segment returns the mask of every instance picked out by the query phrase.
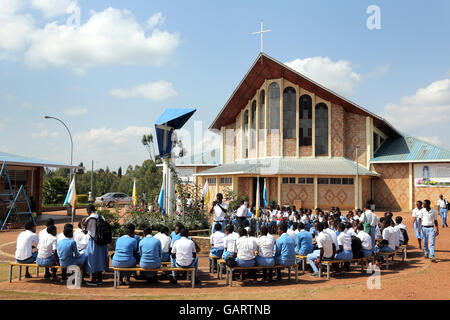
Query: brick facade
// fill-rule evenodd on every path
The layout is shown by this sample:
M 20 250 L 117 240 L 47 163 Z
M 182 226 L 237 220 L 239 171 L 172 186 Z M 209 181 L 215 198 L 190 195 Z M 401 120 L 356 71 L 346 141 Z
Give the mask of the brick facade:
M 360 115 L 352 113 L 346 112 L 344 114 L 344 150 L 344 157 L 345 157 L 354 161 L 355 155 L 356 146 L 359 146 L 359 164 L 367 167 L 366 146 L 366 118 Z
M 314 185 L 286 184 L 281 184 L 281 202 L 284 206 L 284 204 L 294 205 L 294 200 L 301 200 L 304 208 L 314 208 Z
M 377 173 L 382 174 L 380 178 L 374 181 L 374 200 L 377 209 L 408 210 L 410 205 L 409 203 L 410 199 L 409 194 L 409 166 L 408 162 L 403 164 L 373 164 L 374 169 Z
M 331 157 L 342 157 L 344 154 L 344 109 L 340 106 L 335 104 L 331 104 Z
M 318 206 L 322 209 L 329 209 L 335 205 L 341 209 L 349 209 L 354 208 L 355 199 L 354 194 L 354 185 L 318 185 Z

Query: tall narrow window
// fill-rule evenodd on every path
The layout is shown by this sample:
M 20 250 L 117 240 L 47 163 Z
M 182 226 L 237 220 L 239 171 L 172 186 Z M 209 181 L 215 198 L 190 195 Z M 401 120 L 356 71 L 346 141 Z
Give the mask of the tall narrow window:
M 328 109 L 327 105 L 323 103 L 318 103 L 315 108 L 315 155 L 328 155 Z
M 249 111 L 247 110 L 245 110 L 244 115 L 244 139 L 243 143 L 244 153 L 244 158 L 247 158 L 248 156 L 248 132 L 249 127 L 248 123 L 249 117 Z
M 263 89 L 260 94 L 260 130 L 266 129 L 265 128 L 265 92 Z
M 251 111 L 251 148 L 255 148 L 256 146 L 256 113 L 257 109 L 256 102 L 255 99 L 252 104 Z
M 312 146 L 312 98 L 308 95 L 302 95 L 299 100 L 299 140 L 299 146 Z
M 283 93 L 283 139 L 289 139 L 296 138 L 296 93 L 295 89 L 291 87 L 286 87 Z
M 280 129 L 280 89 L 279 85 L 275 82 L 270 84 L 268 89 L 269 93 L 269 130 Z

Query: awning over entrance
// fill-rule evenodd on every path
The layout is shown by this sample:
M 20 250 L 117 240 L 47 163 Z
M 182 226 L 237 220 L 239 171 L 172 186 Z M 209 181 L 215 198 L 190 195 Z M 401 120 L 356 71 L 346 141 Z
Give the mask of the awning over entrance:
M 265 176 L 274 175 L 341 175 L 352 176 L 356 174 L 356 163 L 345 158 L 265 158 L 267 159 L 244 160 L 222 165 L 201 172 L 194 175 L 201 176 L 238 175 L 261 175 Z M 358 164 L 358 175 L 378 176 L 380 175 Z

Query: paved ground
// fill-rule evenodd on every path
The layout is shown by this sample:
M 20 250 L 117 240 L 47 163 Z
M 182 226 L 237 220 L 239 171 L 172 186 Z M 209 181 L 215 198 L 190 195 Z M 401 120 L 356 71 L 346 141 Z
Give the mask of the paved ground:
M 374 278 L 369 275 L 356 270 L 328 281 L 324 278 L 318 279 L 313 277 L 308 273 L 300 276 L 298 285 L 293 281 L 285 280 L 268 284 L 259 283 L 257 284 L 234 282 L 232 288 L 227 287 L 224 280 L 218 281 L 214 275 L 208 273 L 208 260 L 205 254 L 200 254 L 200 278 L 202 282 L 199 287 L 192 289 L 187 281 L 179 281 L 179 285 L 171 285 L 166 280 L 152 286 L 142 282 L 133 283 L 130 287 L 113 288 L 112 275 L 107 276 L 104 287 L 100 288 L 83 287 L 78 290 L 70 290 L 63 284 L 55 283 L 39 278 L 27 279 L 19 282 L 16 278 L 11 284 L 7 280 L 7 264 L 0 264 L 0 299 L 160 299 L 342 299 L 450 299 L 450 230 L 440 228 L 441 233 L 437 238 L 437 264 L 423 258 L 423 252 L 417 249 L 417 241 L 413 235 L 412 220 L 409 213 L 396 213 L 403 216 L 410 235 L 410 244 L 408 252 L 408 259 L 404 262 L 400 261 L 394 264 L 390 270 L 381 270 L 380 289 L 369 290 L 366 283 Z M 12 261 L 15 248 L 15 241 L 19 230 L 0 232 L 0 261 Z M 62 224 L 58 224 L 58 230 L 62 230 Z M 44 227 L 40 226 L 38 231 Z

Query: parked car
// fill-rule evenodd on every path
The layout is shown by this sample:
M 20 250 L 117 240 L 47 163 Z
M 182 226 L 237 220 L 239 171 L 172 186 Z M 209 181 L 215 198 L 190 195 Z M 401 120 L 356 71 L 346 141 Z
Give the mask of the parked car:
M 114 206 L 116 204 L 122 205 L 131 204 L 133 198 L 124 193 L 118 192 L 111 192 L 98 197 L 96 197 L 95 204 L 98 205 L 102 206 L 106 206 L 110 208 Z

